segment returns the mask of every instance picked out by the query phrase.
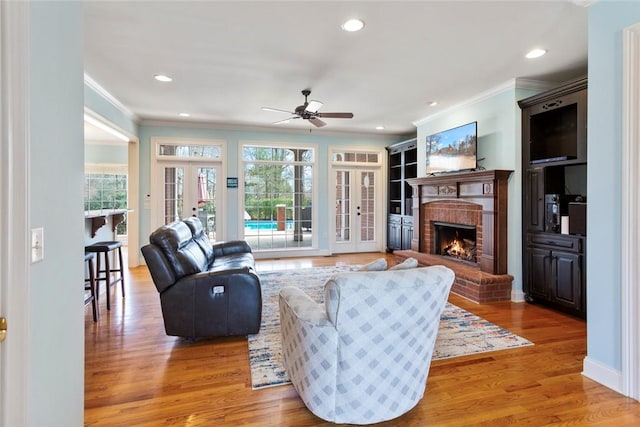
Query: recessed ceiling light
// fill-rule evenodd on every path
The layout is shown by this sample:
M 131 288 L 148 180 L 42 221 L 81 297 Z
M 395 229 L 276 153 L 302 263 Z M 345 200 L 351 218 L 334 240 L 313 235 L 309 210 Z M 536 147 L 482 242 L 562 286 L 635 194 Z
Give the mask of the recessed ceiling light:
M 353 18 L 346 21 L 341 25 L 342 29 L 348 32 L 356 32 L 362 30 L 364 26 L 364 21 L 361 20 L 356 18 Z
M 376 126 L 376 128 L 374 129 L 379 130 L 383 130 L 386 128 L 383 126 Z
M 533 49 L 526 54 L 525 57 L 529 59 L 539 58 L 547 53 L 547 50 L 538 48 L 534 49 Z
M 432 107 L 437 106 L 438 104 L 438 102 L 436 101 L 430 101 L 428 105 Z
M 158 74 L 154 75 L 154 77 L 155 79 L 161 82 L 171 82 L 173 79 L 170 77 L 166 75 L 161 74 Z
M 178 116 L 185 117 L 190 117 L 190 114 L 188 113 L 183 112 L 178 114 L 180 115 Z

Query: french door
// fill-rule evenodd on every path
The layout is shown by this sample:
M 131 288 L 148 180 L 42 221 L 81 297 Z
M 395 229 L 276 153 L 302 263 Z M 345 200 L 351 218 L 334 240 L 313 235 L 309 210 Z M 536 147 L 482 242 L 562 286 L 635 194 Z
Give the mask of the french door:
M 162 223 L 167 224 L 191 216 L 199 217 L 206 233 L 212 242 L 221 237 L 216 233 L 220 228 L 222 219 L 217 208 L 217 202 L 219 191 L 218 186 L 219 174 L 217 165 L 187 162 L 171 163 L 162 162 L 159 167 L 161 175 L 160 182 L 164 183 L 161 190 L 162 212 Z
M 381 240 L 379 218 L 379 190 L 379 169 L 333 168 L 333 181 L 335 193 L 335 219 L 333 223 L 333 253 L 369 252 L 379 251 L 381 247 Z

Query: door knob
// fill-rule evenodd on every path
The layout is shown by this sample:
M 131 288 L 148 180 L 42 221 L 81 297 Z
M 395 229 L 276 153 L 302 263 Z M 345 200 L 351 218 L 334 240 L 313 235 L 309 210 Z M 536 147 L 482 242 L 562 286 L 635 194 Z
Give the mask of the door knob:
M 5 340 L 7 332 L 7 323 L 6 318 L 2 317 L 0 317 L 0 342 L 2 342 Z

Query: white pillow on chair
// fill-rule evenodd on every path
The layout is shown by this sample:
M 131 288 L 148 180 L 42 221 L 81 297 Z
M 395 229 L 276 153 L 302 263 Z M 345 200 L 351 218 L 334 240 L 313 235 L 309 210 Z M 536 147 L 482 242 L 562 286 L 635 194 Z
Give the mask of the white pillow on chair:
M 393 266 L 388 269 L 391 270 L 401 270 L 415 268 L 419 265 L 416 259 L 412 258 L 407 258 L 401 263 Z
M 386 259 L 382 258 L 373 261 L 360 267 L 358 271 L 382 271 L 386 270 L 387 266 L 387 264 Z

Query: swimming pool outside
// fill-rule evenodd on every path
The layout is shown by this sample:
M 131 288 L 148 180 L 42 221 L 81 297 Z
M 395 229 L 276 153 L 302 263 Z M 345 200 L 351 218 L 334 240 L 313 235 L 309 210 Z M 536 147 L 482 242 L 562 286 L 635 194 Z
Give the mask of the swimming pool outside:
M 247 230 L 277 230 L 277 221 L 265 220 L 246 220 L 244 223 L 244 228 Z M 285 222 L 285 229 L 289 230 L 293 230 L 293 220 L 289 220 Z

